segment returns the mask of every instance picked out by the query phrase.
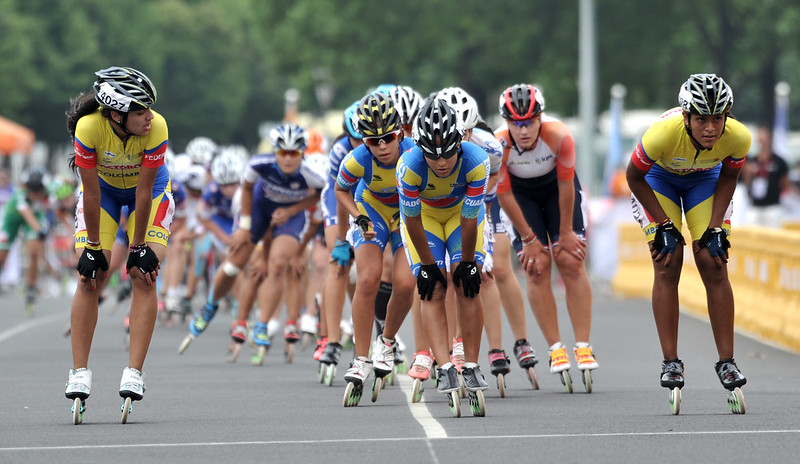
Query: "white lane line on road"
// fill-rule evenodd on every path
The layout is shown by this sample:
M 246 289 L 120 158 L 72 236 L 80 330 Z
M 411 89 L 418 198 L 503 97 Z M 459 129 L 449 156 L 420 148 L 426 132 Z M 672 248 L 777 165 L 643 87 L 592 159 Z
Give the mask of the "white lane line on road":
M 58 314 L 54 314 L 41 318 L 33 319 L 23 323 L 4 331 L 0 332 L 0 343 L 20 333 L 38 326 L 42 325 L 64 318 L 63 312 Z
M 27 447 L 12 447 L 0 448 L 0 452 L 25 451 L 82 450 L 105 449 L 112 449 L 188 447 L 235 446 L 288 445 L 357 443 L 362 444 L 367 440 L 371 442 L 387 442 L 432 441 L 428 437 L 415 437 L 370 438 L 361 437 L 352 439 L 304 440 L 245 441 L 231 442 L 162 443 L 96 445 L 47 446 Z M 698 431 L 676 432 L 634 432 L 571 434 L 496 435 L 464 436 L 447 437 L 446 440 L 494 440 L 501 439 L 578 438 L 635 437 L 687 436 L 694 435 L 727 435 L 800 434 L 800 430 L 742 430 L 738 431 Z
M 402 390 L 406 396 L 408 405 L 413 417 L 423 428 L 427 438 L 431 439 L 438 438 L 447 438 L 447 434 L 442 426 L 431 414 L 426 404 L 422 402 L 414 403 L 412 401 L 413 390 L 411 378 L 406 375 L 395 375 L 399 382 Z M 429 395 L 432 393 L 429 389 Z

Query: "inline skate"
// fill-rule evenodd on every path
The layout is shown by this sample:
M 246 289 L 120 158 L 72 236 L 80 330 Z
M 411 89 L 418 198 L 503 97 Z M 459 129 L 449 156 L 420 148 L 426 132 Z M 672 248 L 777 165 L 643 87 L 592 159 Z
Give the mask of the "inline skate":
M 746 414 L 746 407 L 744 397 L 740 387 L 746 385 L 746 379 L 739 369 L 734 359 L 730 358 L 716 362 L 715 370 L 723 387 L 727 390 L 728 398 L 728 404 L 731 410 L 735 414 Z
M 569 360 L 566 348 L 560 342 L 557 343 L 558 347 L 549 349 L 550 359 L 550 372 L 554 374 L 558 374 L 565 389 L 568 393 L 573 393 L 572 381 L 569 372 L 571 366 Z
M 86 409 L 85 402 L 90 395 L 92 379 L 92 371 L 87 368 L 81 368 L 77 369 L 70 369 L 68 376 L 68 380 L 65 386 L 65 397 L 74 401 L 71 409 L 73 420 L 73 424 L 77 425 L 83 422 L 84 414 Z
M 662 371 L 660 381 L 661 386 L 670 389 L 670 407 L 673 415 L 677 415 L 680 413 L 681 397 L 681 389 L 684 385 L 684 364 L 680 358 L 666 359 L 662 361 Z
M 344 379 L 347 383 L 344 394 L 343 401 L 343 407 L 357 407 L 362 397 L 364 385 L 373 369 L 372 360 L 357 357 L 353 361 L 344 376 Z
M 146 389 L 144 382 L 145 374 L 138 370 L 127 366 L 123 371 L 122 377 L 120 383 L 120 387 L 119 394 L 124 400 L 121 410 L 121 424 L 127 423 L 129 415 L 132 411 L 132 402 L 141 400 Z
M 497 349 L 489 350 L 488 356 L 490 363 L 492 375 L 496 376 L 497 385 L 501 398 L 505 398 L 506 388 L 505 377 L 510 371 L 509 359 L 503 350 Z
M 573 349 L 573 353 L 576 360 L 577 367 L 582 374 L 582 379 L 586 393 L 592 393 L 592 371 L 599 367 L 594 354 L 590 345 L 586 343 L 578 343 Z
M 515 356 L 521 369 L 525 371 L 526 375 L 534 390 L 539 390 L 539 384 L 538 377 L 534 368 L 538 362 L 534 352 L 528 341 L 525 339 L 520 339 L 515 342 L 513 350 Z

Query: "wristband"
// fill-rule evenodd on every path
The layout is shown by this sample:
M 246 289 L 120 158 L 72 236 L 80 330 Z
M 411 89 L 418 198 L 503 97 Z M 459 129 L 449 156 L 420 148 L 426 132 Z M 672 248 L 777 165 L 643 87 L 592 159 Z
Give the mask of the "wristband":
M 102 249 L 101 242 L 99 241 L 95 242 L 89 241 L 87 240 L 85 247 L 86 248 L 90 250 L 100 250 Z
M 252 217 L 249 215 L 243 215 L 241 216 L 240 217 L 239 224 L 239 228 L 245 230 L 250 230 L 252 225 Z
M 527 237 L 522 239 L 522 245 L 525 246 L 531 245 L 536 239 L 535 233 L 531 232 Z

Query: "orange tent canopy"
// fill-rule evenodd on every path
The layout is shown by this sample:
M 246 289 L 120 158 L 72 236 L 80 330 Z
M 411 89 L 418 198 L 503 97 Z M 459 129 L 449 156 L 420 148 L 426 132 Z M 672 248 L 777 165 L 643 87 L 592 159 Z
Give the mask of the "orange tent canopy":
M 5 155 L 9 155 L 13 153 L 18 153 L 29 154 L 33 146 L 35 139 L 35 135 L 33 131 L 12 121 L 0 116 L 0 154 Z

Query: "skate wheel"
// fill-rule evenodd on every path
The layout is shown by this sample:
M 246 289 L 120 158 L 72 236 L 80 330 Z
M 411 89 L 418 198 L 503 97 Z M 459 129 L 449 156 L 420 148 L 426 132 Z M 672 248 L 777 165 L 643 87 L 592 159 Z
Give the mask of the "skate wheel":
M 252 365 L 257 366 L 261 366 L 263 365 L 263 361 L 267 351 L 267 347 L 263 346 L 259 346 L 257 352 L 251 359 L 251 361 Z
M 450 410 L 452 416 L 456 418 L 461 417 L 460 397 L 458 389 L 447 393 L 448 397 L 448 403 Z
M 285 347 L 284 355 L 286 364 L 287 363 L 292 363 L 295 350 L 295 343 L 288 343 Z
M 585 392 L 588 393 L 592 393 L 592 379 L 591 370 L 582 370 L 582 379 L 584 386 Z
M 534 367 L 530 367 L 526 369 L 526 374 L 534 390 L 539 390 L 540 386 L 539 385 L 538 377 L 535 371 Z
M 356 386 L 353 382 L 348 382 L 346 386 L 344 395 L 343 400 L 343 407 L 349 407 L 358 406 L 362 393 L 362 389 L 360 386 Z
M 412 385 L 412 403 L 419 403 L 421 400 L 423 395 L 424 389 L 423 381 L 420 379 L 414 379 Z
M 79 398 L 75 398 L 73 404 L 72 408 L 73 418 L 73 424 L 76 425 L 81 424 L 83 420 L 83 416 L 85 411 L 85 406 L 84 401 Z
M 504 374 L 500 373 L 497 376 L 497 384 L 500 395 L 501 398 L 505 398 L 506 392 L 506 387 Z
M 679 415 L 680 411 L 681 397 L 681 392 L 680 388 L 676 387 L 670 390 L 670 405 L 671 411 L 673 415 Z
M 129 415 L 132 411 L 132 400 L 130 397 L 126 397 L 123 404 L 121 408 L 122 415 L 121 416 L 121 423 L 126 425 Z
M 234 342 L 232 348 L 230 357 L 226 361 L 230 363 L 235 363 L 237 360 L 241 352 L 242 348 L 242 344 L 240 343 Z
M 477 390 L 475 391 L 470 391 L 469 396 L 470 408 L 473 416 L 480 417 L 484 417 L 486 412 L 485 402 L 485 398 L 482 390 Z
M 373 381 L 372 388 L 372 393 L 371 400 L 374 404 L 376 402 L 379 396 L 380 391 L 384 388 L 385 384 L 385 379 L 381 377 L 375 377 Z
M 571 377 L 568 370 L 565 370 L 560 372 L 561 381 L 564 386 L 566 391 L 571 394 L 573 391 L 572 382 Z
M 732 390 L 728 390 L 728 403 L 731 410 L 734 414 L 746 414 L 746 407 L 744 397 L 741 388 L 737 387 Z
M 466 389 L 464 380 L 462 375 L 459 371 L 458 376 L 458 380 L 460 387 L 458 391 L 461 399 L 466 397 Z
M 333 382 L 335 377 L 336 369 L 336 365 L 334 364 L 329 364 L 331 365 L 327 365 L 327 366 L 324 379 L 324 383 L 328 386 L 333 386 Z
M 193 335 L 189 334 L 182 342 L 179 347 L 178 352 L 179 354 L 183 354 L 190 345 L 194 339 L 195 338 Z
M 326 369 L 325 368 L 325 364 L 321 363 L 319 363 L 317 371 L 317 379 L 319 383 L 324 383 L 325 377 L 325 373 Z

